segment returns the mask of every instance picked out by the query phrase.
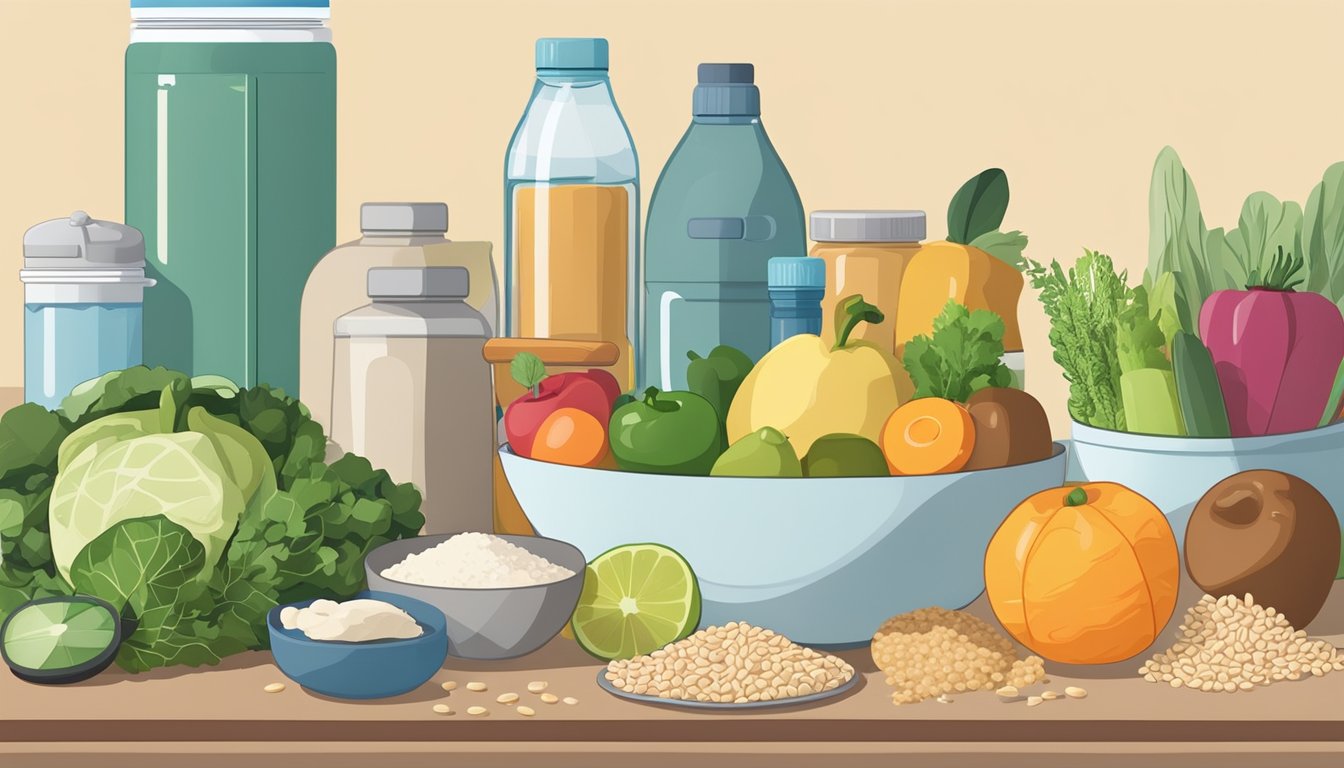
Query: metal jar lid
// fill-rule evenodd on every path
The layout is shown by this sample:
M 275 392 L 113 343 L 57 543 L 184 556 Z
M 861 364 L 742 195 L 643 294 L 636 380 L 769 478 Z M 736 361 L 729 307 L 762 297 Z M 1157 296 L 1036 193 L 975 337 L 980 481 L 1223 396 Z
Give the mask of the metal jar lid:
M 824 210 L 812 212 L 810 219 L 812 240 L 820 242 L 918 243 L 926 237 L 926 212 L 915 210 L 879 210 L 870 211 L 848 210 Z

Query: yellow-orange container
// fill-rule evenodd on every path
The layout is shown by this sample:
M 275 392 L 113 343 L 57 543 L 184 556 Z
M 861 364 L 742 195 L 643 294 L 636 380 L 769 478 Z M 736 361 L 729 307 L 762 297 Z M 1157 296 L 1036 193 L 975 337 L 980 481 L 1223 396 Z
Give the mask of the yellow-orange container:
M 885 211 L 816 211 L 811 214 L 811 239 L 816 242 L 809 254 L 826 261 L 826 287 L 822 305 L 822 339 L 832 339 L 835 333 L 834 314 L 839 299 L 861 293 L 866 301 L 878 307 L 885 315 L 884 321 L 876 324 L 861 323 L 851 335 L 893 350 L 894 330 L 903 277 L 907 264 L 919 250 L 926 231 L 926 217 L 923 211 L 889 210 Z
M 902 283 L 902 294 L 895 322 L 895 353 L 900 357 L 907 342 L 916 336 L 930 334 L 936 319 L 951 298 L 972 310 L 985 309 L 993 311 L 1003 319 L 1005 328 L 1003 343 L 1005 351 L 1003 362 L 1013 373 L 1013 385 L 1021 388 L 1024 384 L 1024 364 L 1023 347 L 1016 309 L 1024 286 L 1023 276 L 1015 267 L 976 247 L 943 241 L 925 244 L 907 266 Z M 903 396 L 907 393 L 903 386 L 898 386 Z

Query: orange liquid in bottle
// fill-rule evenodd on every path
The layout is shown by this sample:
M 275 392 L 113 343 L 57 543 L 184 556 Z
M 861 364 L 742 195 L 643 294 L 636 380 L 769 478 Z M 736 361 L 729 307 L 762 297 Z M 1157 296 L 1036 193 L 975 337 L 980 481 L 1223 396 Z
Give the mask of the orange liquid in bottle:
M 622 351 L 620 361 L 608 370 L 616 377 L 624 392 L 632 389 L 634 380 L 634 358 L 629 325 L 629 261 L 632 227 L 630 192 L 625 186 L 583 185 L 524 185 L 516 188 L 514 204 L 517 301 L 516 335 L 528 337 L 612 342 Z

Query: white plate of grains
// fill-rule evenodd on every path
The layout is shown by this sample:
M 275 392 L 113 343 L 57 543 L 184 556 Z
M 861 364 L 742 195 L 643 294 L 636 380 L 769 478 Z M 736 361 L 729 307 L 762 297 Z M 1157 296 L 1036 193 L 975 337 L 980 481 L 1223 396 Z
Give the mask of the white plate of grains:
M 820 702 L 840 696 L 855 688 L 861 678 L 857 675 L 835 688 L 812 694 L 776 699 L 742 703 L 720 702 L 704 702 L 696 700 L 665 698 L 654 695 L 630 693 L 619 689 L 606 679 L 607 670 L 603 669 L 598 672 L 597 681 L 599 686 L 615 696 L 635 702 L 692 709 L 725 711 L 802 706 Z
M 702 710 L 730 711 L 807 705 L 843 695 L 857 686 L 861 677 L 845 660 L 801 646 L 776 632 L 741 622 L 730 622 L 724 625 L 708 627 L 647 655 L 613 662 L 597 673 L 598 685 L 615 696 L 641 703 Z

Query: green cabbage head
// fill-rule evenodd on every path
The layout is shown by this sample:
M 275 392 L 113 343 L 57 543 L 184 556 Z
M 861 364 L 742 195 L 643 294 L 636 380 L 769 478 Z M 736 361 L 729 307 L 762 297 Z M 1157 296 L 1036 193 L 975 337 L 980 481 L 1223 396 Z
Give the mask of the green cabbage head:
M 159 409 L 109 415 L 91 422 L 70 435 L 61 445 L 58 473 L 49 503 L 52 557 L 61 575 L 70 583 L 72 562 L 89 543 L 119 522 L 161 515 L 188 531 L 203 547 L 206 555 L 198 579 L 208 580 L 238 525 L 239 518 L 250 504 L 262 504 L 276 492 L 275 478 L 265 450 L 252 434 L 197 407 L 182 415 L 178 411 L 181 394 L 165 389 Z

